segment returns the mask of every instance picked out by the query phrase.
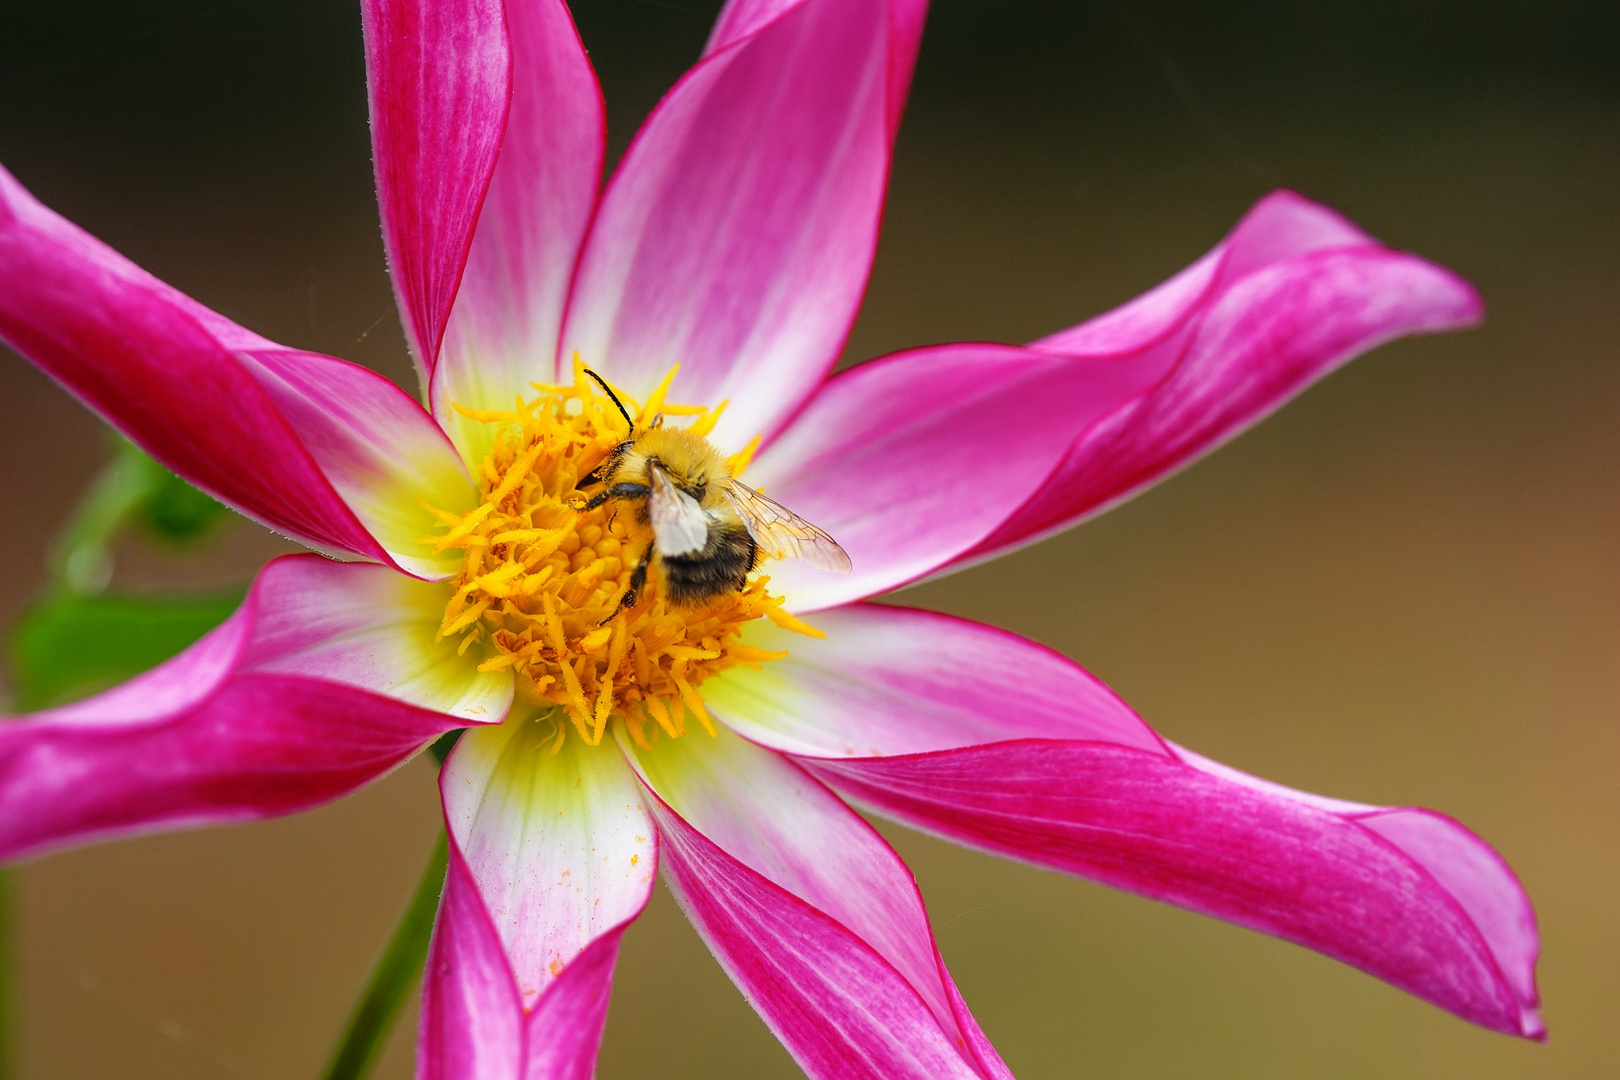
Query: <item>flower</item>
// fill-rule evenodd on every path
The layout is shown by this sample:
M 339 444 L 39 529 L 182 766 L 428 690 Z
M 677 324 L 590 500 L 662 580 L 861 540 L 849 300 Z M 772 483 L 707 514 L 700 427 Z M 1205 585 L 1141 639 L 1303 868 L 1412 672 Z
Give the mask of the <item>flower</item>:
M 451 859 L 425 978 L 417 1072 L 428 1078 L 590 1075 L 621 934 L 646 903 L 657 868 L 728 973 L 813 1077 L 1007 1077 L 943 966 L 915 884 L 895 854 L 842 799 L 973 846 L 1099 880 L 1309 945 L 1488 1028 L 1537 1038 L 1534 913 L 1511 871 L 1479 838 L 1441 814 L 1320 798 L 1249 777 L 1163 740 L 1095 678 L 1065 659 L 996 629 L 866 599 L 1021 546 L 1106 508 L 1228 439 L 1355 354 L 1400 334 L 1456 329 L 1478 319 L 1477 296 L 1449 272 L 1376 243 L 1337 215 L 1288 192 L 1263 199 L 1209 255 L 1125 307 L 1026 346 L 960 344 L 908 350 L 830 377 L 871 265 L 889 157 L 925 13 L 921 0 L 730 0 L 700 61 L 656 107 L 603 191 L 603 103 L 561 0 L 363 0 L 376 172 L 390 268 L 428 407 L 363 367 L 267 341 L 164 285 L 50 211 L 0 171 L 0 336 L 164 463 L 252 518 L 348 562 L 293 555 L 268 564 L 233 617 L 177 658 L 101 696 L 0 725 L 0 855 L 16 858 L 102 837 L 288 813 L 325 802 L 386 772 L 444 733 L 467 729 L 440 773 Z M 642 429 L 659 413 L 707 437 L 749 481 L 837 537 L 854 561 L 847 577 L 773 560 L 738 591 L 675 605 L 658 585 L 620 611 L 638 554 L 630 525 L 577 493 L 627 428 L 583 366 L 608 379 Z

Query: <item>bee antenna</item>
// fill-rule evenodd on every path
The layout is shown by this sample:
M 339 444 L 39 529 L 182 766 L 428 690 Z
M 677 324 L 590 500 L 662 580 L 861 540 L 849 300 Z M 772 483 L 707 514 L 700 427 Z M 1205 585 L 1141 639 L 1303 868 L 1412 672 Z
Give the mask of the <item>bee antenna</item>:
M 595 381 L 612 401 L 626 420 L 627 424 L 633 433 L 636 424 L 624 405 L 604 379 L 591 369 L 585 367 L 583 371 Z

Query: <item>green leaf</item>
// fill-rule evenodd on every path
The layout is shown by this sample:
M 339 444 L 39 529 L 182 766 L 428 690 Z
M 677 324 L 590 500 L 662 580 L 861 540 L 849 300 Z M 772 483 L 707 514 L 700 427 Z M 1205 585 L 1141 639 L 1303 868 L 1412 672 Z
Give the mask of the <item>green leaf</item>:
M 160 539 L 174 543 L 182 543 L 201 538 L 227 509 L 220 503 L 155 462 L 151 462 L 152 474 L 150 492 L 139 509 L 140 521 Z
M 180 597 L 151 597 L 108 594 L 89 596 L 64 592 L 54 595 L 27 611 L 14 627 L 10 643 L 10 663 L 18 707 L 27 710 L 45 708 L 81 698 L 108 688 L 173 656 L 219 624 L 242 602 L 242 590 L 220 595 Z
M 456 729 L 441 736 L 430 745 L 429 751 L 440 765 L 444 764 L 450 752 L 467 729 Z
M 81 500 L 54 547 L 51 572 L 54 587 L 84 594 L 101 593 L 112 576 L 111 547 L 118 533 L 132 521 L 138 521 L 157 539 L 178 545 L 202 538 L 226 508 L 172 473 L 125 439 L 116 438 L 112 445 L 112 457 Z

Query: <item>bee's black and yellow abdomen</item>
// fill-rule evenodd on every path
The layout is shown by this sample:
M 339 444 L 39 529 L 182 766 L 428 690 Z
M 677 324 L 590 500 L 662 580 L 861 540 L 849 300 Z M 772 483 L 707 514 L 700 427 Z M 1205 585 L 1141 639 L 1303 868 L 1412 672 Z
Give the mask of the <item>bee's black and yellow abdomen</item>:
M 665 585 L 669 599 L 678 604 L 693 605 L 723 594 L 741 590 L 746 584 L 747 576 L 757 565 L 759 554 L 757 545 L 741 521 L 713 523 L 710 527 L 704 550 L 684 556 L 661 556 Z

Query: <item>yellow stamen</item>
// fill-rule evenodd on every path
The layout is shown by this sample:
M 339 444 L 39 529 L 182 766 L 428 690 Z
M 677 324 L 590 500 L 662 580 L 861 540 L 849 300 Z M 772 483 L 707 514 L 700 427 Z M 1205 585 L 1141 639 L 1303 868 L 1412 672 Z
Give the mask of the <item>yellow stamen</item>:
M 691 424 L 688 429 L 694 434 L 705 437 L 710 434 L 729 404 L 729 400 L 723 400 L 713 409 L 707 411 Z
M 688 712 L 711 735 L 716 729 L 699 692 L 704 680 L 737 665 L 756 667 L 787 654 L 742 644 L 745 625 L 761 617 L 813 637 L 821 633 L 780 609 L 782 600 L 767 593 L 768 578 L 757 574 L 740 589 L 691 605 L 674 605 L 664 594 L 657 564 L 633 606 L 619 609 L 651 537 L 630 512 L 612 503 L 589 511 L 582 509 L 596 488 L 576 488 L 627 435 L 623 417 L 575 358 L 572 384 L 535 384 L 537 396 L 504 410 L 455 409 L 465 418 L 489 426 L 489 453 L 473 471 L 481 486 L 480 503 L 461 514 L 423 504 L 444 531 L 422 542 L 435 551 L 462 550 L 462 573 L 451 583 L 439 637 L 463 636 L 457 649 L 476 658 L 481 671 L 513 671 L 520 700 L 550 711 L 557 732 L 549 747 L 557 753 L 571 728 L 586 744 L 599 745 L 616 717 L 637 747 L 686 734 Z M 714 430 L 723 410 L 670 403 L 673 369 L 642 404 L 614 386 L 640 431 L 656 418 L 691 418 L 688 429 L 702 436 Z M 745 468 L 760 443 L 757 438 L 727 462 L 734 475 Z
M 452 526 L 460 521 L 461 517 L 439 508 L 423 499 L 418 498 L 417 502 L 443 525 Z M 439 538 L 428 538 L 421 541 L 425 543 L 434 542 Z
M 599 745 L 613 707 L 613 682 L 611 669 L 603 668 L 599 674 L 600 682 L 595 711 L 592 738 L 588 741 L 593 745 Z
M 807 636 L 820 639 L 827 637 L 824 632 L 800 620 L 777 605 L 773 605 L 764 612 L 765 616 L 779 627 Z
M 459 413 L 478 422 L 489 423 L 508 423 L 520 420 L 519 414 L 511 412 L 476 410 L 470 409 L 452 401 L 452 408 Z
M 643 425 L 651 423 L 656 416 L 664 410 L 667 393 L 675 377 L 679 373 L 680 365 L 676 364 L 666 374 L 650 395 L 645 406 L 638 414 L 638 422 Z M 578 358 L 576 353 L 576 364 Z
M 627 712 L 625 717 L 627 730 L 637 747 L 643 750 L 651 750 L 652 746 L 647 739 L 643 729 L 644 720 Z
M 489 598 L 484 598 L 470 608 L 463 612 L 441 630 L 441 636 L 447 637 L 469 626 L 483 614 L 492 604 L 493 600 Z
M 458 541 L 472 533 L 480 523 L 494 508 L 494 503 L 486 503 L 476 509 L 451 528 L 450 532 L 440 537 L 431 538 L 434 542 L 433 553 L 438 553 L 448 548 L 461 546 Z
M 751 462 L 762 442 L 762 436 L 756 434 L 743 449 L 727 457 L 727 463 L 732 475 L 739 478 Z
M 671 737 L 677 737 L 679 733 L 663 700 L 655 697 L 647 697 L 643 703 L 663 731 Z

